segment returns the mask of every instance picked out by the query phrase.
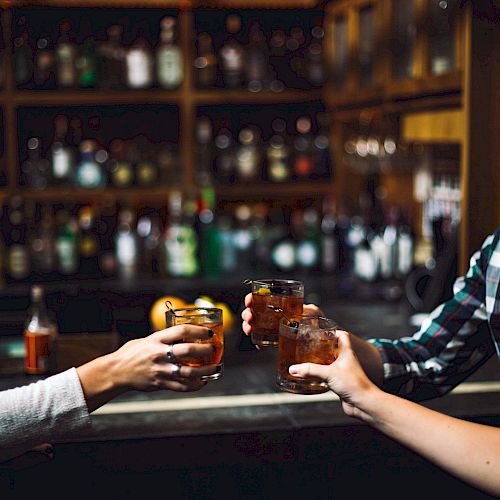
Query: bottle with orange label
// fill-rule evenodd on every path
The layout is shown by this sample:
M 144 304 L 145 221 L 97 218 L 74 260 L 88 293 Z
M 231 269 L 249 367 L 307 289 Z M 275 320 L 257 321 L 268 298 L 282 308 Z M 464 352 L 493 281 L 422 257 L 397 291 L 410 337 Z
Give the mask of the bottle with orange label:
M 45 303 L 44 290 L 41 285 L 33 285 L 31 289 L 31 305 L 24 332 L 25 346 L 25 369 L 26 373 L 39 375 L 51 372 L 54 364 L 55 346 L 55 340 L 57 333 L 57 325 L 49 316 L 47 308 Z

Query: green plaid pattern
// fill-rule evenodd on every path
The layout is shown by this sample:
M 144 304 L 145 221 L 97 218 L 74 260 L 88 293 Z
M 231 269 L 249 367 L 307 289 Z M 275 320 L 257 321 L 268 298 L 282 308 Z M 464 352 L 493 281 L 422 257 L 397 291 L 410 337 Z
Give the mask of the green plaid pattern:
M 457 279 L 453 286 L 454 296 L 431 312 L 414 335 L 396 340 L 380 339 L 369 339 L 381 352 L 384 366 L 384 378 L 383 389 L 416 401 L 428 399 L 447 393 L 466 378 L 486 361 L 495 351 L 500 357 L 500 226 L 493 234 L 488 236 L 479 251 L 474 253 L 470 261 L 470 267 L 466 275 Z

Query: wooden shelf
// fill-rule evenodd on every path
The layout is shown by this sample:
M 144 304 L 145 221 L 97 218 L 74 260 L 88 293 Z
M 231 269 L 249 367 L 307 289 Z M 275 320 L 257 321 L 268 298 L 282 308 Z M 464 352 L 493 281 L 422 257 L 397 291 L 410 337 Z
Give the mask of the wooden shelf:
M 254 183 L 250 185 L 220 186 L 216 188 L 217 197 L 223 199 L 236 199 L 240 198 L 244 200 L 250 199 L 275 198 L 300 197 L 302 198 L 311 197 L 315 197 L 331 193 L 333 192 L 334 187 L 331 180 L 317 181 L 309 181 L 305 180 L 300 182 L 278 184 L 274 183 Z
M 159 89 L 110 91 L 98 90 L 18 90 L 13 92 L 12 101 L 18 106 L 53 106 L 57 105 L 70 106 L 93 105 L 152 104 L 178 104 L 186 99 L 190 99 L 197 104 L 232 104 L 247 103 L 251 104 L 260 103 L 266 104 L 273 103 L 290 103 L 318 101 L 322 99 L 322 92 L 316 89 L 308 91 L 289 89 L 279 92 L 268 91 L 255 93 L 244 90 L 230 90 L 226 89 L 201 91 L 191 91 L 185 94 L 180 90 L 169 91 Z M 8 96 L 0 94 L 0 103 L 5 100 Z

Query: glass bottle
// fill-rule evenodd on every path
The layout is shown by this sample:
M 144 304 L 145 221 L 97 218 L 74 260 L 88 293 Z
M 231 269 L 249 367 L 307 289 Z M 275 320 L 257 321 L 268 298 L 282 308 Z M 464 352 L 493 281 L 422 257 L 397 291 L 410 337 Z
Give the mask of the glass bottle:
M 56 73 L 56 62 L 55 53 L 51 44 L 51 41 L 48 35 L 44 34 L 37 41 L 37 47 L 35 55 L 34 78 L 35 86 L 40 89 L 51 89 L 55 88 L 56 78 L 55 71 Z
M 169 16 L 162 18 L 160 26 L 161 30 L 160 35 L 160 42 L 156 50 L 156 61 L 157 81 L 162 88 L 169 89 L 175 89 L 181 85 L 183 78 L 183 59 L 181 49 L 176 43 L 176 18 Z
M 239 141 L 239 145 L 236 152 L 236 172 L 239 181 L 248 181 L 260 179 L 261 169 L 260 134 L 258 129 L 253 127 L 245 127 L 240 132 L 238 136 Z
M 107 40 L 103 42 L 98 46 L 98 50 L 100 61 L 101 74 L 100 81 L 100 87 L 107 89 L 118 89 L 124 86 L 125 76 L 125 63 L 126 51 L 123 45 L 122 37 L 123 33 L 123 26 L 115 24 L 108 27 L 107 32 Z
M 116 187 L 123 188 L 132 185 L 134 178 L 133 166 L 126 156 L 125 142 L 120 139 L 114 139 L 110 145 L 110 159 L 108 163 L 108 172 L 110 184 Z
M 224 184 L 233 184 L 235 181 L 235 157 L 234 159 L 235 147 L 234 140 L 232 134 L 227 125 L 227 121 L 222 121 L 221 126 L 214 140 L 215 146 L 215 164 L 216 182 Z
M 8 229 L 5 233 L 6 255 L 6 271 L 8 276 L 15 280 L 23 280 L 29 276 L 31 269 L 31 264 L 28 246 L 27 245 L 27 236 L 28 230 L 23 199 L 19 196 L 13 196 L 11 199 L 7 208 L 7 223 Z
M 42 157 L 42 144 L 40 138 L 34 137 L 27 140 L 27 159 L 21 163 L 21 180 L 22 184 L 33 188 L 42 190 L 47 187 L 50 173 L 50 166 L 49 161 Z
M 270 140 L 267 149 L 267 178 L 273 182 L 283 182 L 289 179 L 290 175 L 290 159 L 289 148 L 287 144 L 286 133 L 286 123 L 284 119 L 280 118 L 275 118 L 272 123 L 273 135 Z
M 151 50 L 145 38 L 144 38 L 140 32 L 139 35 L 128 50 L 126 56 L 126 82 L 128 87 L 134 89 L 142 89 L 151 87 L 153 80 L 153 58 Z
M 85 88 L 95 88 L 98 84 L 98 67 L 96 49 L 95 40 L 93 36 L 88 36 L 85 40 L 78 57 L 76 61 L 76 66 L 78 73 L 78 82 L 80 87 Z
M 258 22 L 254 20 L 249 27 L 249 41 L 246 49 L 245 58 L 245 75 L 247 87 L 251 92 L 257 92 L 263 89 L 268 80 L 269 56 L 266 39 Z
M 34 226 L 30 243 L 31 249 L 32 267 L 34 272 L 44 275 L 52 273 L 56 269 L 55 228 L 55 222 L 53 209 L 46 205 L 41 208 L 40 218 Z
M 339 250 L 338 239 L 336 229 L 337 224 L 336 217 L 336 207 L 334 199 L 330 196 L 326 196 L 323 201 L 322 208 L 321 230 L 322 234 L 321 245 L 321 271 L 327 273 L 334 273 L 338 268 Z
M 135 216 L 133 210 L 127 207 L 120 210 L 118 217 L 118 225 L 115 240 L 116 257 L 118 268 L 118 274 L 123 279 L 131 279 L 136 276 L 138 264 L 138 246 L 137 235 L 134 226 Z
M 83 140 L 80 145 L 80 160 L 76 168 L 75 179 L 76 185 L 81 188 L 92 189 L 98 188 L 104 186 L 105 179 L 102 167 L 95 159 L 95 154 L 97 143 L 93 140 Z
M 70 21 L 62 21 L 59 27 L 60 33 L 56 47 L 57 86 L 66 88 L 75 86 L 77 82 L 76 60 L 77 54 L 77 48 L 73 40 L 70 32 L 72 27 Z
M 430 15 L 430 21 L 429 25 L 430 31 L 430 70 L 433 75 L 440 75 L 452 71 L 455 66 L 455 60 L 456 56 L 455 51 L 455 42 L 456 20 L 459 4 L 458 0 L 447 0 L 445 1 L 434 1 L 429 3 Z
M 56 185 L 68 185 L 73 176 L 73 169 L 74 165 L 73 160 L 73 156 L 71 148 L 67 142 L 68 124 L 68 117 L 64 115 L 57 115 L 54 121 L 54 140 L 51 149 L 51 171 L 52 183 Z
M 392 12 L 392 77 L 397 80 L 407 79 L 413 77 L 414 56 L 415 50 L 417 26 L 416 23 L 415 0 L 406 0 L 403 2 L 394 2 Z
M 179 168 L 179 157 L 178 148 L 176 144 L 170 142 L 166 142 L 161 146 L 157 156 L 157 160 L 159 181 L 161 185 L 178 185 L 181 181 L 182 169 Z
M 287 37 L 285 32 L 282 28 L 276 27 L 271 31 L 271 37 L 269 42 L 270 48 L 269 60 L 274 79 L 271 84 L 271 89 L 275 91 L 284 88 L 283 80 L 289 82 L 288 74 L 289 70 L 286 58 L 287 49 L 286 46 Z
M 24 329 L 25 353 L 25 373 L 39 375 L 49 373 L 55 369 L 54 363 L 55 351 L 55 343 L 57 335 L 57 323 L 50 318 L 45 301 L 44 288 L 40 285 L 32 285 L 30 295 L 31 303 Z
M 323 178 L 329 178 L 331 173 L 330 170 L 330 163 L 331 159 L 330 154 L 330 141 L 329 137 L 330 131 L 330 120 L 328 112 L 321 111 L 316 114 L 317 133 L 313 141 L 314 175 Z
M 333 46 L 334 50 L 333 59 L 333 83 L 335 88 L 339 90 L 345 87 L 347 80 L 347 74 L 349 54 L 348 41 L 348 28 L 347 17 L 344 15 L 339 15 L 334 18 L 333 23 Z
M 212 181 L 214 157 L 213 144 L 213 133 L 211 120 L 206 116 L 202 116 L 197 119 L 195 126 L 196 150 L 196 159 L 197 181 L 198 185 L 203 185 L 208 180 Z
M 78 226 L 79 230 L 78 241 L 79 267 L 80 274 L 87 277 L 96 277 L 99 273 L 98 256 L 100 251 L 98 235 L 96 229 L 96 223 L 97 215 L 95 207 L 88 205 L 82 207 L 78 214 Z
M 311 86 L 318 87 L 324 84 L 326 78 L 325 69 L 323 58 L 323 48 L 324 30 L 321 25 L 316 25 L 311 30 L 311 39 L 307 48 L 305 57 L 306 57 L 305 65 L 306 63 L 305 74 L 307 79 Z
M 244 60 L 244 51 L 242 46 L 237 39 L 241 26 L 241 17 L 235 14 L 231 14 L 226 19 L 226 38 L 220 51 L 220 56 L 222 76 L 224 85 L 231 88 L 239 87 L 242 85 Z
M 33 50 L 30 44 L 30 36 L 25 16 L 20 16 L 18 23 L 18 27 L 20 34 L 14 40 L 14 77 L 17 85 L 23 85 L 27 83 L 32 79 L 34 67 Z
M 311 133 L 311 119 L 307 116 L 302 116 L 297 119 L 296 126 L 297 135 L 294 140 L 294 165 L 293 167 L 294 173 L 297 177 L 302 178 L 310 176 L 314 169 L 314 164 L 312 148 L 313 140 Z
M 217 61 L 213 46 L 212 38 L 207 32 L 201 32 L 197 38 L 197 56 L 194 61 L 196 83 L 199 87 L 204 88 L 211 87 L 215 85 L 217 77 Z
M 61 210 L 57 215 L 57 224 L 58 226 L 55 245 L 57 258 L 57 268 L 59 272 L 64 275 L 71 275 L 76 273 L 78 269 L 78 251 L 77 246 L 78 226 L 76 218 L 70 215 L 69 211 L 65 210 Z
M 163 238 L 164 251 L 166 259 L 165 264 L 167 273 L 171 276 L 178 277 L 193 277 L 199 272 L 199 265 L 197 257 L 198 247 L 198 239 L 193 224 L 195 208 L 194 204 L 188 202 L 183 205 L 182 194 L 180 191 L 173 191 L 170 196 L 169 203 L 169 214 Z
M 376 43 L 375 9 L 373 5 L 369 5 L 359 10 L 359 31 L 362 35 L 359 42 L 358 60 L 359 66 L 359 82 L 362 87 L 367 87 L 374 84 L 375 43 Z

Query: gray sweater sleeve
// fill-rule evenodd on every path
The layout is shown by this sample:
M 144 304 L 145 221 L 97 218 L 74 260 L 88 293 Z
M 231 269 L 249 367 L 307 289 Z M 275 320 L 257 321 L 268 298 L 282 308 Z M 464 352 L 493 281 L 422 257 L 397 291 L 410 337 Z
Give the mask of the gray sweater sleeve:
M 28 450 L 41 443 L 54 441 L 84 427 L 90 426 L 90 418 L 77 372 L 74 367 L 66 371 L 29 385 L 0 392 L 0 461 L 7 460 Z

